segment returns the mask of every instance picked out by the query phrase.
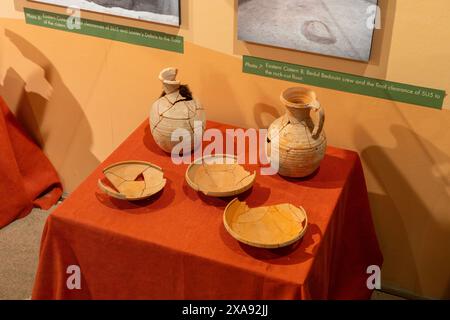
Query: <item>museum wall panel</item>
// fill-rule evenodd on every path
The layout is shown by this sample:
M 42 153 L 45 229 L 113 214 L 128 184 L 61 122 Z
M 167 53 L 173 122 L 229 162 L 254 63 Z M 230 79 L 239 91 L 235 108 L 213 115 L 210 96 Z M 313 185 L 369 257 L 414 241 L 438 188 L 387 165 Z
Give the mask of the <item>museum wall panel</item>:
M 450 38 L 450 21 L 445 15 L 450 9 L 449 0 L 418 1 L 414 0 L 380 1 L 383 14 L 382 29 L 375 33 L 373 55 L 369 64 L 245 43 L 236 39 L 236 0 L 187 0 L 181 2 L 182 24 L 180 29 L 172 27 L 86 12 L 84 17 L 182 35 L 185 39 L 185 54 L 180 54 L 27 25 L 23 20 L 21 10 L 24 1 L 11 1 L 0 3 L 0 25 L 9 39 L 25 56 L 45 69 L 47 78 L 55 90 L 48 101 L 19 89 L 24 83 L 12 69 L 8 73 L 6 81 L 0 92 L 45 151 L 59 172 L 67 192 L 71 191 L 148 116 L 151 104 L 162 90 L 157 76 L 162 67 L 173 66 L 180 69 L 179 78 L 189 84 L 206 108 L 209 119 L 247 127 L 265 127 L 282 114 L 284 108 L 278 100 L 280 92 L 293 83 L 243 74 L 241 55 L 246 54 L 305 65 L 450 91 L 450 46 L 442 41 Z M 330 145 L 358 151 L 363 161 L 376 228 L 385 259 L 382 277 L 384 286 L 426 297 L 450 298 L 450 213 L 450 105 L 447 97 L 442 111 L 320 88 L 314 88 L 327 113 L 326 130 Z M 65 9 L 38 4 L 26 4 L 30 7 L 61 12 Z

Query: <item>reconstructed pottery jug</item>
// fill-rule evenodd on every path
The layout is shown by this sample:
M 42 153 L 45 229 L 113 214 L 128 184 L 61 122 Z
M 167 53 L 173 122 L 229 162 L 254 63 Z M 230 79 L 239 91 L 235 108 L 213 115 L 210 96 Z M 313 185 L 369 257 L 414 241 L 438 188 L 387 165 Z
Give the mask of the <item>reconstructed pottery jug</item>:
M 316 94 L 312 91 L 301 87 L 293 87 L 282 92 L 280 99 L 287 109 L 286 114 L 273 122 L 269 128 L 267 144 L 269 158 L 273 161 L 279 161 L 279 174 L 283 176 L 298 178 L 307 176 L 313 173 L 319 166 L 321 161 L 324 157 L 327 143 L 325 134 L 323 128 L 325 118 L 323 109 L 320 105 L 316 98 Z M 310 116 L 310 110 L 316 110 L 319 114 L 319 120 L 316 126 Z M 279 148 L 271 147 L 274 139 L 278 139 L 279 144 Z
M 171 141 L 172 132 L 178 129 L 185 129 L 186 135 L 183 139 L 190 137 L 192 150 L 196 147 L 194 144 L 194 121 L 200 121 L 202 125 L 202 132 L 205 130 L 206 118 L 204 110 L 199 102 L 192 97 L 192 94 L 186 85 L 182 85 L 176 79 L 178 71 L 174 68 L 167 68 L 160 72 L 159 79 L 162 81 L 164 90 L 160 98 L 152 105 L 150 113 L 150 129 L 155 141 L 162 150 L 169 153 L 172 151 L 173 147 L 179 143 L 179 141 Z

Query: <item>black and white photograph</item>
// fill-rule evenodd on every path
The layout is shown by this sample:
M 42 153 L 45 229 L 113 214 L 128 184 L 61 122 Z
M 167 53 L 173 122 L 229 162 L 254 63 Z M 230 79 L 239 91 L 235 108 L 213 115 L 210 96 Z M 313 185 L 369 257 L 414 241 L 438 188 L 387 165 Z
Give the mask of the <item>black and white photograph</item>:
M 368 61 L 370 57 L 373 34 L 373 24 L 376 14 L 378 0 L 239 0 L 238 21 L 238 36 L 240 40 L 255 43 L 296 50 L 362 61 Z
M 180 25 L 180 0 L 31 0 L 31 1 L 67 7 L 75 7 L 83 10 L 107 14 L 164 24 L 178 26 Z

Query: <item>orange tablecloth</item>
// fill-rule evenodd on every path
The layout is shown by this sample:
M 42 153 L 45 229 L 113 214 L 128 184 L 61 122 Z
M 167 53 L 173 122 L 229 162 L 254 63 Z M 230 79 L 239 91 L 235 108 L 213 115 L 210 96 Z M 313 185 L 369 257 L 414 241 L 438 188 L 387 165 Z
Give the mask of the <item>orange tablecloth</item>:
M 253 190 L 241 196 L 251 207 L 289 202 L 303 206 L 308 213 L 310 224 L 304 238 L 297 246 L 273 251 L 248 247 L 239 243 L 226 233 L 222 221 L 223 210 L 230 199 L 211 199 L 200 195 L 189 188 L 183 178 L 187 165 L 174 165 L 168 156 L 158 149 L 150 135 L 147 120 L 103 163 L 97 168 L 61 206 L 49 216 L 43 235 L 40 259 L 33 295 L 34 299 L 250 299 L 369 298 L 371 293 L 366 286 L 368 265 L 382 265 L 382 259 L 373 226 L 361 163 L 356 153 L 330 147 L 318 173 L 309 179 L 297 180 L 286 180 L 279 176 L 258 176 Z M 122 202 L 101 194 L 96 185 L 97 179 L 102 177 L 102 168 L 114 162 L 131 159 L 150 161 L 163 168 L 168 182 L 164 190 L 150 200 L 136 203 Z M 79 265 L 82 275 L 81 290 L 69 290 L 66 285 L 67 269 L 71 265 Z M 225 130 L 227 126 L 209 122 L 209 126 Z
M 57 202 L 62 193 L 61 185 L 57 174 L 54 168 L 44 154 L 34 142 L 28 136 L 22 128 L 0 96 L 0 204 L 0 229 L 16 219 L 24 217 L 32 210 L 33 206 L 47 209 Z

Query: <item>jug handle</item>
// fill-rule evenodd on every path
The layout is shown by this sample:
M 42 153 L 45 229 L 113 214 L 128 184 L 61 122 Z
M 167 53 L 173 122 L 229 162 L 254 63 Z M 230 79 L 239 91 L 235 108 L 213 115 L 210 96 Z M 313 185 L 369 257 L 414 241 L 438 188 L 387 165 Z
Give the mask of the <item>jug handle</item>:
M 324 125 L 325 119 L 325 115 L 324 110 L 321 106 L 320 102 L 318 101 L 316 101 L 311 104 L 310 105 L 310 106 L 314 111 L 319 112 L 319 119 L 318 124 L 316 124 L 312 133 L 313 138 L 318 138 L 321 133 L 322 133 Z

